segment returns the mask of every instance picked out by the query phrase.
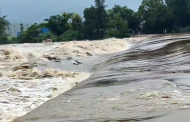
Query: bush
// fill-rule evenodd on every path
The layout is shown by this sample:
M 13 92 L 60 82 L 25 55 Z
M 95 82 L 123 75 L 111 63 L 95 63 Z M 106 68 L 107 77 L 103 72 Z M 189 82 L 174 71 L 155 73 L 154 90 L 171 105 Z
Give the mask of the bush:
M 118 37 L 119 33 L 117 29 L 110 29 L 106 31 L 106 33 L 105 38 L 109 38 Z
M 35 43 L 36 39 L 36 34 L 35 36 L 33 31 L 33 33 L 26 31 L 25 31 L 21 33 L 17 39 L 17 43 Z
M 82 39 L 82 34 L 80 32 L 72 30 L 69 30 L 67 31 L 59 37 L 59 41 L 67 41 L 78 40 Z
M 130 37 L 131 36 L 129 32 L 125 31 L 127 32 L 121 32 L 118 30 L 114 28 L 112 28 L 106 31 L 105 39 L 106 38 L 114 38 L 112 37 L 117 38 L 123 38 Z
M 54 42 L 58 41 L 58 36 L 50 32 L 51 33 L 41 34 L 36 38 L 36 42 L 38 43 L 43 41 L 44 40 L 48 39 L 52 39 L 53 43 Z
M 9 42 L 12 44 L 18 43 L 16 42 L 17 40 L 17 38 L 15 37 L 8 37 Z
M 11 44 L 11 41 L 9 40 L 7 36 L 0 36 L 0 44 Z

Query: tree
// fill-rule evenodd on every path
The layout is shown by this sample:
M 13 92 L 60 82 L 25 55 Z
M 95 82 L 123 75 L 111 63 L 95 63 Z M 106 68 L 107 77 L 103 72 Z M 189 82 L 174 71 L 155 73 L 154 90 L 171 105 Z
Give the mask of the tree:
M 104 33 L 106 29 L 107 21 L 107 13 L 105 9 L 106 5 L 105 4 L 105 0 L 95 0 L 95 7 L 93 6 L 89 7 L 91 8 L 86 8 L 84 11 L 84 16 L 85 20 L 84 25 L 84 32 L 85 38 L 92 39 L 100 39 L 104 38 Z
M 131 9 L 130 9 L 126 6 L 122 7 L 118 5 L 115 5 L 112 9 L 108 10 L 110 20 L 111 19 L 113 19 L 115 14 L 119 14 L 121 18 L 125 21 L 127 21 L 128 25 L 128 28 L 131 30 L 136 30 L 138 27 L 140 23 L 140 22 L 136 13 L 137 12 L 135 12 Z
M 68 41 L 77 40 L 78 35 L 77 31 L 71 30 L 69 30 L 67 31 L 59 37 L 59 41 Z
M 190 1 L 188 0 L 165 0 L 167 5 L 168 9 L 174 17 L 175 21 L 175 25 L 178 26 L 182 26 L 182 27 L 186 26 L 190 24 Z
M 72 14 L 69 24 L 70 25 L 70 29 L 65 32 L 61 35 L 60 34 L 59 41 L 65 41 L 78 40 L 82 40 L 83 38 L 82 30 L 83 26 L 83 24 L 81 16 L 78 14 Z
M 9 26 L 10 24 L 8 20 L 6 20 L 6 17 L 8 16 L 4 16 L 0 18 L 0 44 L 9 44 L 10 42 L 8 38 L 8 35 L 6 33 L 7 30 L 9 30 Z
M 75 30 L 76 35 L 75 38 L 76 40 L 80 40 L 83 39 L 82 28 L 83 30 L 83 24 L 82 17 L 78 14 L 73 14 L 71 18 L 71 28 L 74 32 Z
M 72 30 L 79 31 L 81 31 L 83 26 L 83 24 L 81 16 L 78 14 L 73 14 L 71 18 L 71 24 Z
M 36 39 L 35 42 L 42 42 L 44 40 L 48 39 L 52 39 L 53 43 L 54 42 L 58 41 L 58 36 L 51 32 L 50 32 L 43 34 L 39 34 Z
M 129 37 L 129 31 L 127 21 L 122 18 L 120 14 L 116 14 L 111 18 L 110 19 L 107 25 L 106 38 L 113 37 L 120 38 Z M 108 16 L 110 13 L 111 15 L 113 11 L 111 10 L 110 10 Z
M 84 15 L 84 19 L 85 17 L 83 32 L 85 40 L 86 39 L 94 39 L 95 38 L 94 35 L 93 31 L 94 31 L 96 27 L 95 28 L 95 24 L 96 12 L 95 7 L 91 6 L 90 8 L 86 8 L 83 13 Z
M 171 31 L 174 24 L 174 21 L 172 16 L 168 10 L 167 6 L 164 2 L 163 0 L 143 0 L 142 3 L 139 8 L 138 13 L 139 18 L 141 21 L 141 22 L 145 23 L 143 27 L 145 33 L 164 33 L 164 29 L 168 29 L 166 30 Z
M 58 40 L 57 34 L 56 36 L 54 33 L 50 32 L 44 34 L 41 32 L 41 28 L 48 26 L 45 24 L 47 23 L 43 23 L 39 24 L 35 23 L 29 27 L 26 31 L 21 32 L 21 33 L 17 39 L 17 43 L 37 43 L 41 42 L 46 39 L 52 39 L 54 42 Z
M 96 37 L 94 38 L 99 39 L 105 38 L 104 37 L 104 31 L 106 30 L 107 20 L 107 13 L 105 9 L 106 8 L 105 1 L 106 0 L 95 0 L 95 9 L 96 7 L 95 11 L 96 9 L 95 14 L 96 14 L 95 19 L 95 30 L 93 32 L 95 33 Z
M 105 2 L 105 0 L 95 0 L 94 3 L 95 1 L 95 6 L 96 8 L 100 8 L 104 9 L 106 7 Z
M 10 29 L 9 28 L 9 26 L 10 24 L 8 20 L 6 20 L 6 17 L 8 16 L 4 16 L 0 18 L 0 36 L 2 36 L 6 34 L 6 30 Z
M 40 34 L 41 34 L 41 30 L 42 26 L 41 24 L 34 23 L 34 24 L 30 26 L 27 30 L 28 31 L 23 31 L 19 36 L 17 39 L 17 42 L 20 43 L 34 43 L 39 42 L 37 40 L 39 39 L 37 39 Z
M 61 15 L 53 15 L 55 16 L 50 16 L 50 19 L 49 17 L 47 25 L 52 32 L 58 35 L 61 35 L 65 30 L 63 23 L 63 20 L 61 19 L 63 19 Z
M 63 34 L 65 32 L 71 28 L 69 22 L 70 18 L 71 20 L 72 14 L 73 13 L 68 13 L 64 12 L 63 15 L 56 15 L 52 16 L 48 19 L 44 19 L 49 23 L 47 23 L 47 27 L 54 33 L 59 36 Z

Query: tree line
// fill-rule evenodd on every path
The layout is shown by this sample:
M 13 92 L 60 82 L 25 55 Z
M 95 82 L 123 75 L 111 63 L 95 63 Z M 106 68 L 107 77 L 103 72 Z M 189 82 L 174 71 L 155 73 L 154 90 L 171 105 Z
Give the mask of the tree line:
M 48 18 L 44 19 L 44 23 L 35 23 L 29 27 L 26 31 L 23 31 L 23 27 L 21 25 L 21 33 L 18 38 L 10 37 L 5 32 L 9 27 L 10 23 L 6 20 L 6 16 L 0 18 L 0 44 L 11 43 L 36 43 L 48 38 L 52 39 L 54 41 L 86 40 L 84 39 L 92 40 L 96 40 L 113 37 L 117 38 L 121 38 L 130 37 L 131 35 L 140 33 L 147 34 L 175 33 L 180 32 L 189 32 L 190 28 L 190 0 L 143 0 L 137 12 L 134 11 L 126 6 L 115 5 L 113 8 L 107 10 L 106 0 L 95 0 L 94 2 L 95 4 L 85 9 L 83 13 L 83 17 L 76 13 L 65 12 L 61 15 L 53 15 Z M 41 32 L 41 28 L 49 28 L 50 32 L 44 34 Z

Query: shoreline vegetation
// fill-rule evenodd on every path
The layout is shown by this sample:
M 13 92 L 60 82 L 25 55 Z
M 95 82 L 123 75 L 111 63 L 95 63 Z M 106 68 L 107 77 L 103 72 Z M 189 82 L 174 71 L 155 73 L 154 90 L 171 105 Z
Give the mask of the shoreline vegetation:
M 116 4 L 113 8 L 107 9 L 106 0 L 94 0 L 94 5 L 84 9 L 83 16 L 81 16 L 77 13 L 73 13 L 65 12 L 62 14 L 53 15 L 44 19 L 42 23 L 35 23 L 25 29 L 22 23 L 20 23 L 20 33 L 18 37 L 12 37 L 6 33 L 9 28 L 10 22 L 6 19 L 6 15 L 0 18 L 0 44 L 30 43 L 38 43 L 44 41 L 42 40 L 50 39 L 54 42 L 63 42 L 77 40 L 102 40 L 108 38 L 126 38 L 130 37 L 134 35 L 145 34 L 155 34 L 176 33 L 180 33 L 189 32 L 190 26 L 189 20 L 190 16 L 189 12 L 190 10 L 189 1 L 185 0 L 148 0 L 143 0 L 139 7 L 138 11 L 134 11 L 126 6 L 121 6 Z M 46 33 L 41 30 L 45 28 L 50 30 Z M 183 6 L 183 10 L 178 12 L 178 8 L 182 8 L 180 7 Z

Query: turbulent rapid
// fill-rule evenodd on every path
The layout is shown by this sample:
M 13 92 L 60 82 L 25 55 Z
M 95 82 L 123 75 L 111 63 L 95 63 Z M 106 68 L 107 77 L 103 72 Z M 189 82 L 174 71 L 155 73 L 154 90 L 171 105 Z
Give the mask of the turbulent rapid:
M 190 35 L 180 35 L 155 35 L 150 37 L 145 40 L 136 42 L 132 42 L 133 44 L 130 49 L 120 53 L 107 56 L 107 58 L 103 58 L 100 63 L 95 65 L 92 70 L 93 74 L 86 80 L 80 83 L 70 90 L 63 94 L 47 102 L 31 112 L 13 122 L 66 122 L 72 122 L 76 121 L 87 122 L 134 122 L 138 121 L 149 122 L 158 122 L 162 121 L 167 122 L 176 122 L 180 120 L 184 122 L 189 121 L 188 114 L 190 106 L 190 51 Z

